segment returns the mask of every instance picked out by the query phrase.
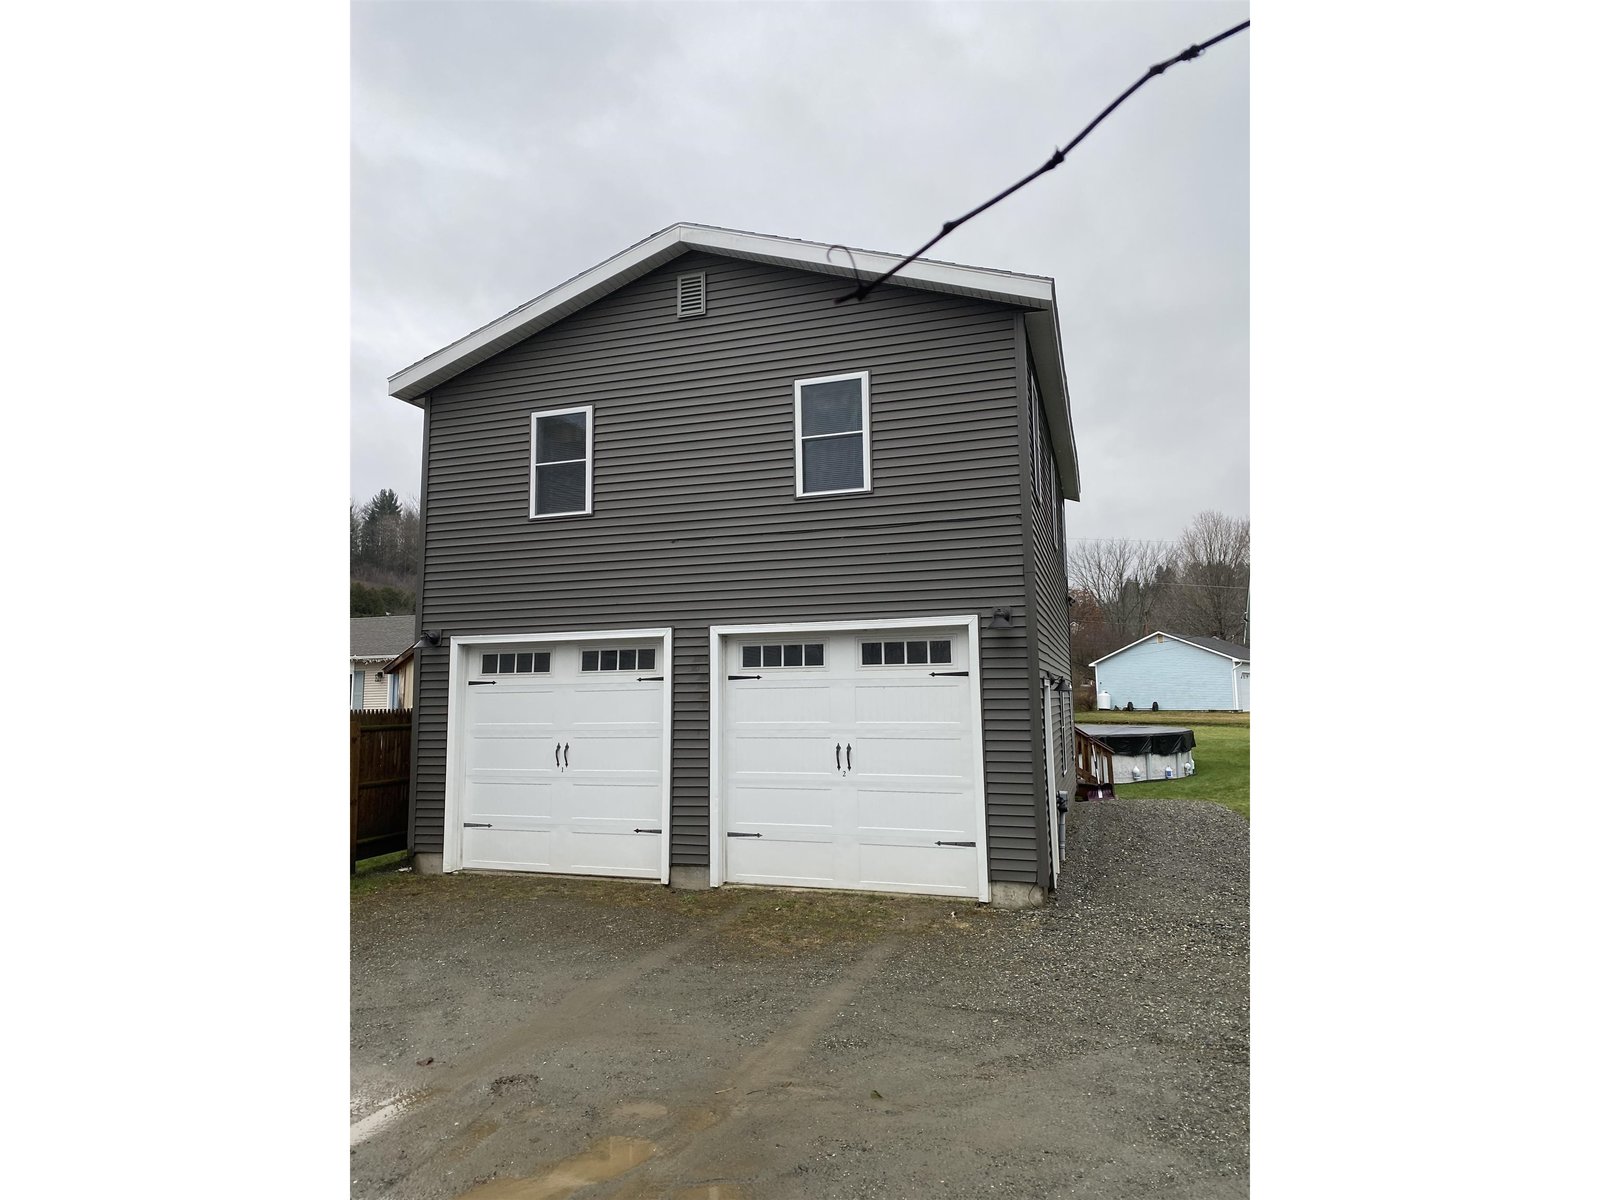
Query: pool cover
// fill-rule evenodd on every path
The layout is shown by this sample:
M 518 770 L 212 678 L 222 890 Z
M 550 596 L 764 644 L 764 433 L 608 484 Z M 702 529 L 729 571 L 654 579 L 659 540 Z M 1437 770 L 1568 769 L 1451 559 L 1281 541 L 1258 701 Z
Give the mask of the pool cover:
M 1093 725 L 1079 723 L 1076 728 L 1106 744 L 1115 755 L 1139 755 L 1146 754 L 1169 755 L 1179 754 L 1195 748 L 1196 742 L 1192 730 L 1187 728 L 1146 725 Z

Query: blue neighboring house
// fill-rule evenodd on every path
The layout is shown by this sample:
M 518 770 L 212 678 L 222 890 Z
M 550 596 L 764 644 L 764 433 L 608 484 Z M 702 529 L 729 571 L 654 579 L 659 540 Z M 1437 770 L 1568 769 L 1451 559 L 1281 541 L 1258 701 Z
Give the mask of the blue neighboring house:
M 1100 706 L 1121 709 L 1131 702 L 1136 710 L 1146 710 L 1158 703 L 1161 709 L 1184 711 L 1221 710 L 1250 711 L 1250 649 L 1215 638 L 1156 631 L 1091 663 Z

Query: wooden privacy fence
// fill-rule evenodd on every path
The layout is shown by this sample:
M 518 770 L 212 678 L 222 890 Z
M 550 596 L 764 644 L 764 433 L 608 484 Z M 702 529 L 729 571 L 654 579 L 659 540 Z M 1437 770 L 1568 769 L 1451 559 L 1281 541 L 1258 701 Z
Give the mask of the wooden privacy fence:
M 351 862 L 406 849 L 411 756 L 411 710 L 352 711 L 350 715 L 350 748 Z

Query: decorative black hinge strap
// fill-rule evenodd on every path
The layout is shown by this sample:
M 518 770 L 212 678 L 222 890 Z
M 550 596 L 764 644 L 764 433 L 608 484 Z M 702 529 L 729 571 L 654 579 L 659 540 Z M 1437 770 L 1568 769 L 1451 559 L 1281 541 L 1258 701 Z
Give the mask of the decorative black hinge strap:
M 498 681 L 492 680 L 471 680 L 467 682 L 469 686 L 492 685 Z
M 752 833 L 750 832 L 741 832 L 729 831 L 726 836 L 731 837 L 746 838 L 753 837 L 758 838 L 762 836 L 759 832 Z
M 662 830 L 658 828 L 635 828 L 632 832 L 639 833 L 658 834 L 662 832 Z
M 730 680 L 736 680 L 759 679 L 763 677 L 758 674 L 754 675 L 731 675 L 727 677 Z
M 636 682 L 653 681 L 664 681 L 664 676 L 650 676 L 646 677 L 636 677 Z
M 492 828 L 492 825 L 488 823 L 464 822 L 463 823 L 464 828 Z
M 936 841 L 936 846 L 969 847 L 975 847 L 975 841 Z
M 962 671 L 934 671 L 930 672 L 930 676 L 952 676 L 967 677 L 970 673 L 964 670 Z

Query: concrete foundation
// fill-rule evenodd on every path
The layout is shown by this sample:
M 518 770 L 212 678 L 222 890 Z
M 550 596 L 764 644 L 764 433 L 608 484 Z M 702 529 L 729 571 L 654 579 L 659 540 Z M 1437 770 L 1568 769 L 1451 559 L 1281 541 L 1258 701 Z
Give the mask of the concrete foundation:
M 1042 906 L 1045 900 L 1045 891 L 1041 886 L 1012 882 L 991 882 L 991 903 L 993 907 L 1001 909 L 1022 909 Z
M 435 875 L 442 873 L 442 853 L 419 853 L 413 854 L 412 861 L 413 870 L 418 874 Z
M 672 865 L 669 871 L 669 886 L 676 889 L 689 890 L 705 890 L 709 888 L 709 868 L 700 866 L 684 866 Z

